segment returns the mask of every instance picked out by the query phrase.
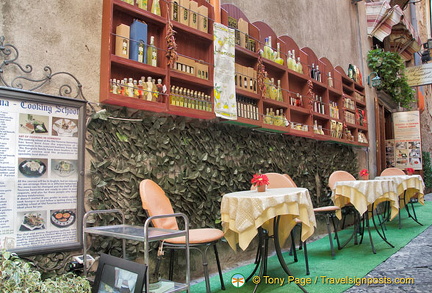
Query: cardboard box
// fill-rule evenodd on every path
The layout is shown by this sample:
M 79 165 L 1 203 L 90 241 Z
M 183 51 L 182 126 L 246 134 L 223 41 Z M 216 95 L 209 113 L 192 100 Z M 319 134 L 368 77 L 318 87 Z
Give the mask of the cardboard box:
M 134 20 L 130 27 L 130 49 L 129 58 L 132 60 L 137 61 L 142 63 L 146 63 L 147 55 L 147 33 L 148 29 L 147 24 L 138 20 Z
M 180 23 L 187 25 L 189 25 L 189 6 L 190 0 L 179 0 L 180 6 Z
M 242 66 L 236 63 L 235 64 L 235 85 L 236 87 L 240 87 L 240 66 Z
M 193 28 L 198 29 L 198 3 L 195 1 L 190 1 L 189 6 L 190 11 L 189 16 L 189 26 Z
M 186 74 L 195 75 L 196 69 L 196 65 L 194 60 L 182 56 L 178 56 L 178 60 L 176 62 L 174 66 L 174 69 Z
M 238 21 L 238 29 L 240 33 L 240 46 L 246 48 L 247 44 L 246 39 L 247 34 L 248 36 L 248 26 L 249 26 L 248 22 L 247 22 L 241 18 Z
M 129 58 L 130 42 L 129 37 L 130 39 L 130 26 L 123 24 L 121 24 L 116 27 L 116 32 L 115 51 L 115 55 L 125 58 Z
M 208 29 L 209 24 L 208 15 L 208 8 L 205 6 L 202 5 L 198 7 L 198 28 L 199 30 L 204 32 L 207 33 L 209 32 L 209 27 Z
M 195 64 L 196 70 L 196 75 L 199 79 L 200 78 L 208 80 L 209 78 L 208 65 L 197 62 L 196 61 L 196 66 Z
M 171 1 L 170 14 L 171 12 L 171 19 L 175 21 L 179 21 L 180 15 L 180 4 L 178 0 L 175 0 Z
M 250 82 L 249 85 L 249 90 L 256 93 L 256 80 L 257 72 L 252 67 L 248 67 L 248 75 L 247 73 Z

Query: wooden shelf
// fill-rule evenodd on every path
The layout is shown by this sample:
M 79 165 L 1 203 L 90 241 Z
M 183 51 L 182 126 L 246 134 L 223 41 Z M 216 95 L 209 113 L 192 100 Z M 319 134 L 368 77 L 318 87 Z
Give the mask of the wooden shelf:
M 176 21 L 172 21 L 173 27 L 176 32 L 180 34 L 183 33 L 189 35 L 193 35 L 193 37 L 211 43 L 213 42 L 213 35 L 201 31 L 184 24 L 180 23 Z
M 301 136 L 299 137 L 313 138 L 314 133 L 309 130 L 307 131 L 298 130 L 290 128 L 288 132 L 290 135 Z M 308 127 L 310 128 L 310 126 Z
M 103 0 L 100 91 L 100 102 L 115 105 L 159 113 L 164 113 L 200 119 L 216 119 L 216 115 L 212 112 L 172 105 L 169 103 L 170 90 L 177 87 L 201 93 L 213 100 L 214 82 L 213 78 L 214 70 L 213 26 L 214 12 L 212 6 L 205 0 L 197 0 L 199 6 L 203 5 L 208 8 L 208 32 L 204 32 L 177 21 L 169 21 L 167 5 L 161 2 L 161 17 L 120 0 Z M 284 101 L 278 101 L 264 97 L 258 88 L 257 93 L 236 87 L 237 104 L 254 108 L 239 108 L 244 111 L 258 110 L 259 120 L 248 119 L 241 117 L 234 121 L 220 118 L 216 121 L 249 127 L 258 128 L 264 131 L 274 132 L 326 141 L 332 141 L 358 146 L 368 145 L 343 139 L 335 139 L 328 134 L 332 120 L 343 123 L 357 140 L 360 131 L 367 135 L 368 127 L 345 123 L 345 119 L 336 119 L 329 116 L 329 104 L 337 105 L 341 115 L 346 111 L 356 114 L 356 110 L 344 109 L 343 104 L 344 96 L 355 101 L 356 109 L 366 110 L 366 102 L 357 99 L 358 95 L 366 96 L 364 86 L 350 79 L 340 66 L 334 67 L 327 58 L 318 58 L 309 47 L 300 48 L 290 36 L 279 36 L 266 24 L 260 21 L 252 24 L 236 6 L 231 4 L 222 4 L 223 24 L 233 23 L 232 19 L 244 19 L 241 30 L 248 30 L 244 39 L 239 39 L 244 43 L 235 47 L 235 60 L 241 77 L 253 75 L 251 80 L 258 82 L 257 72 L 260 59 L 269 79 L 273 79 L 276 87 L 280 86 Z M 130 25 L 136 19 L 145 22 L 148 28 L 148 37 L 154 36 L 158 54 L 158 68 L 115 55 L 116 26 L 120 24 Z M 110 93 L 110 80 L 128 78 L 139 79 L 143 76 L 161 80 L 167 89 L 164 102 L 153 102 Z M 177 70 L 169 66 L 165 55 L 167 51 L 165 38 L 169 29 L 169 22 L 174 26 L 178 54 L 186 65 L 192 67 L 198 63 L 208 65 L 208 79 L 203 79 Z M 287 120 L 309 126 L 308 131 L 302 131 L 282 126 L 278 126 L 262 123 L 266 108 L 271 108 L 275 111 L 282 109 Z M 259 52 L 254 52 L 244 47 L 259 49 L 266 37 L 271 37 L 270 47 L 274 50 L 280 47 L 280 57 L 285 61 L 283 65 L 259 56 Z M 288 68 L 286 62 L 288 51 L 294 51 L 303 68 L 303 72 L 300 73 Z M 325 105 L 325 114 L 312 111 L 310 103 L 313 98 L 312 94 L 318 96 L 320 101 Z M 309 72 L 313 64 L 318 65 L 321 72 L 321 82 L 311 78 Z M 302 96 L 304 107 L 291 106 L 289 100 L 297 94 Z M 315 119 L 327 131 L 324 136 L 312 132 Z M 332 77 L 334 87 L 328 87 L 328 76 Z M 244 40 L 253 40 L 245 45 Z M 240 27 L 236 28 L 240 33 Z
M 236 88 L 236 94 L 242 96 L 255 99 L 258 100 L 261 98 L 259 94 L 249 91 L 240 88 Z
M 141 71 L 146 74 L 151 73 L 152 75 L 161 76 L 166 76 L 167 74 L 167 70 L 160 67 L 156 67 L 142 63 L 129 59 L 128 59 L 111 54 L 111 63 L 122 67 L 126 70 L 132 69 Z
M 167 113 L 169 114 L 188 117 L 192 118 L 210 120 L 215 118 L 216 117 L 214 113 L 212 112 L 205 111 L 186 107 L 182 107 L 169 104 L 168 105 L 168 109 Z
M 171 80 L 174 81 L 173 83 L 175 84 L 175 81 L 179 81 L 183 83 L 192 84 L 194 84 L 200 86 L 200 87 L 213 88 L 213 80 L 208 80 L 196 77 L 196 76 L 191 75 L 174 70 L 171 70 L 170 73 Z
M 237 120 L 226 120 L 224 119 L 220 121 L 224 123 L 225 123 L 238 125 L 250 128 L 254 128 L 261 127 L 262 123 L 262 121 L 258 120 L 247 119 L 242 117 L 237 117 Z
M 245 59 L 249 58 L 250 59 L 257 60 L 259 55 L 258 53 L 254 52 L 251 51 L 238 45 L 236 45 L 235 50 L 236 58 L 240 58 Z
M 280 108 L 284 108 L 284 109 L 288 108 L 288 104 L 287 103 L 282 101 L 278 101 L 271 99 L 267 98 L 263 98 L 263 103 L 265 103 L 267 105 L 275 106 Z
M 115 94 L 109 93 L 106 99 L 101 100 L 102 103 L 110 104 L 111 105 L 122 106 L 134 109 L 138 109 L 148 111 L 161 113 L 167 111 L 167 104 L 163 103 L 148 101 L 136 98 Z
M 265 131 L 272 132 L 282 133 L 286 133 L 290 131 L 289 127 L 282 126 L 278 126 L 264 123 L 261 124 L 261 129 Z
M 165 8 L 161 7 L 161 16 L 154 14 L 149 11 L 145 10 L 142 9 L 137 6 L 132 5 L 120 0 L 112 0 L 114 10 L 121 11 L 139 19 L 145 17 L 147 23 L 153 24 L 157 24 L 161 26 L 165 26 L 167 23 L 167 19 L 165 13 Z

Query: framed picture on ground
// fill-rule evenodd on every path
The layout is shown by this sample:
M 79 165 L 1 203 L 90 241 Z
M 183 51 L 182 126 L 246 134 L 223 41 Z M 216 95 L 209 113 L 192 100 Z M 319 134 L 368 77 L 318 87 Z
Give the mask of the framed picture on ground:
M 92 293 L 142 293 L 145 280 L 145 275 L 147 271 L 147 265 L 142 264 L 105 254 L 101 254 L 98 267 L 95 278 L 94 284 L 92 289 Z

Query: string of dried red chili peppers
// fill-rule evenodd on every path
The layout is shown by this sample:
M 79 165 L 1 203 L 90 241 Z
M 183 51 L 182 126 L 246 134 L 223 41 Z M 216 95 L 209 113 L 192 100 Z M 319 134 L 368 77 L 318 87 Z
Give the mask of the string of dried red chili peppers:
M 166 37 L 167 47 L 167 51 L 166 56 L 168 59 L 168 66 L 172 66 L 177 61 L 178 57 L 177 50 L 177 46 L 175 38 L 175 34 L 176 32 L 173 28 L 173 26 L 169 17 L 168 20 L 168 27 Z M 170 14 L 170 4 L 171 3 L 167 2 L 167 12 L 169 16 Z

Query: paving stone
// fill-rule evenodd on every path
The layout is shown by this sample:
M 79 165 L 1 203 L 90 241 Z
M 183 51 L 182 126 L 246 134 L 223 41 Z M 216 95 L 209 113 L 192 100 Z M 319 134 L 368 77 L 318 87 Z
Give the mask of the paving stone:
M 432 245 L 431 241 L 432 237 L 432 226 L 431 226 L 405 246 L 365 276 L 371 278 L 381 278 L 386 277 L 393 278 L 414 278 L 414 284 L 387 284 L 354 286 L 344 292 L 348 293 L 372 293 L 381 292 L 401 293 L 405 292 L 416 293 L 421 293 L 432 292 Z M 426 201 L 432 201 L 432 194 L 425 195 Z

